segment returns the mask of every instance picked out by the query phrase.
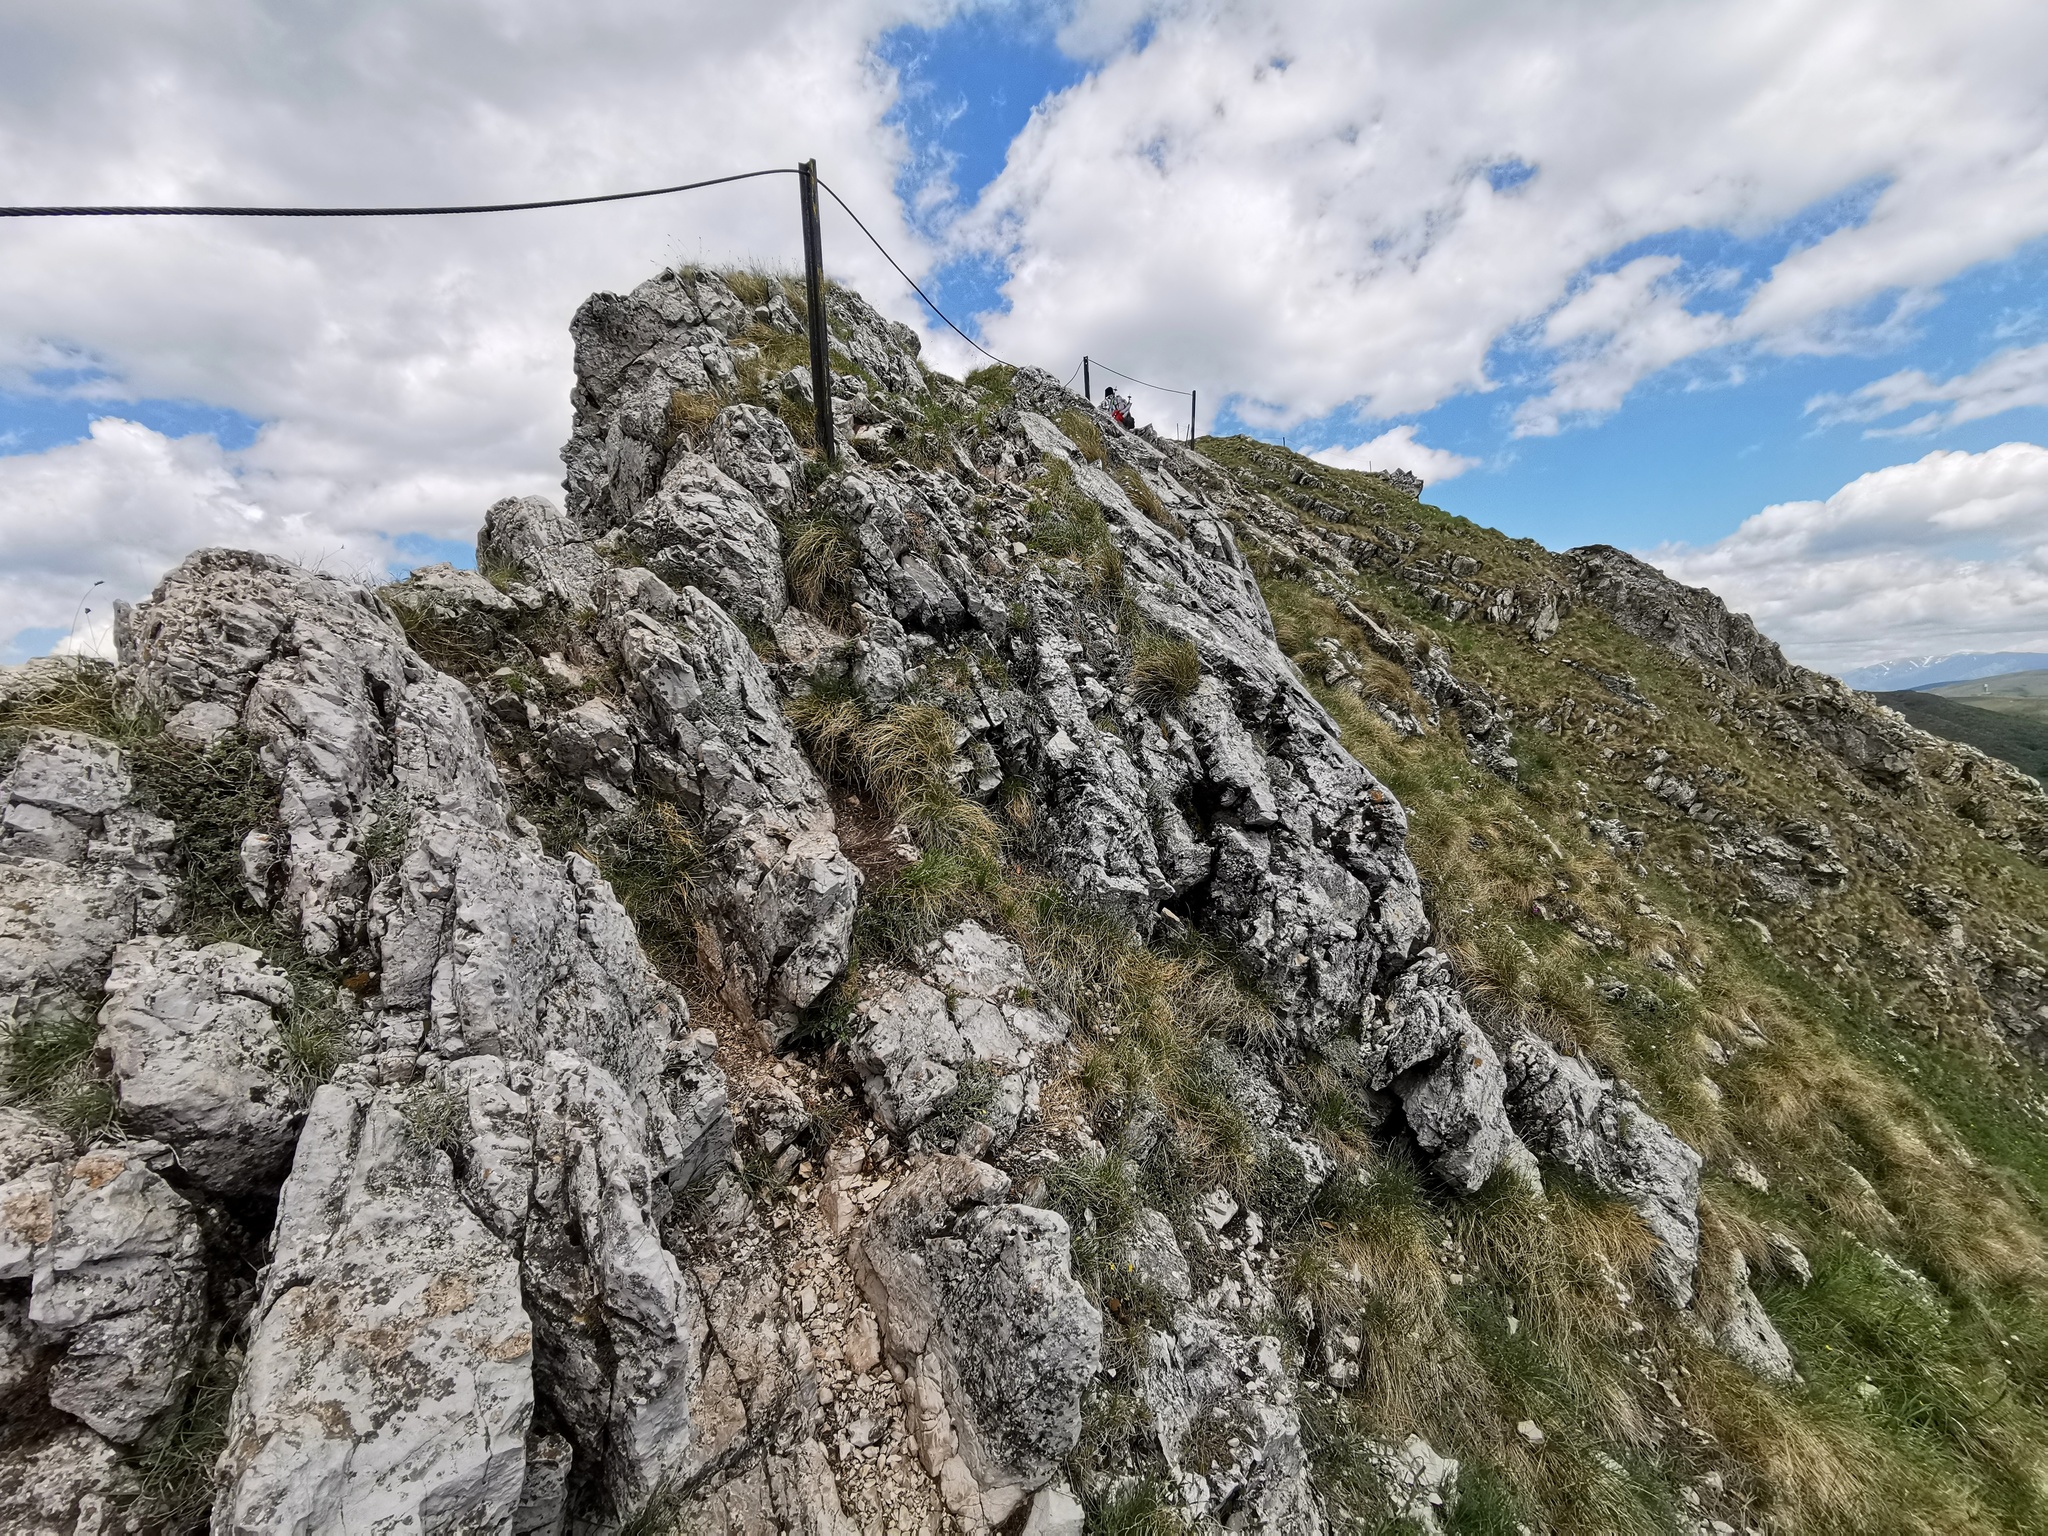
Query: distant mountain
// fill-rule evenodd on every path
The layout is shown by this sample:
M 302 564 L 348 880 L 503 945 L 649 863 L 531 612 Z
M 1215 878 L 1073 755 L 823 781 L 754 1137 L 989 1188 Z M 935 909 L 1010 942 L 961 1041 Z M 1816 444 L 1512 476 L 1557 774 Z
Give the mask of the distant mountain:
M 1952 682 L 2048 668 L 2048 653 L 1958 653 L 1898 659 L 1840 672 L 1839 677 L 1851 687 L 1863 691 L 1917 690 Z

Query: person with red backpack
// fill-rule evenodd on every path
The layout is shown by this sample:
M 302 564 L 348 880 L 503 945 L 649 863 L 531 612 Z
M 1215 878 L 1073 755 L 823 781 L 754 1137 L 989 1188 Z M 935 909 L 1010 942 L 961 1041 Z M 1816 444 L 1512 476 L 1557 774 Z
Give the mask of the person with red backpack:
M 1106 386 L 1103 392 L 1102 407 L 1116 423 L 1128 429 L 1135 430 L 1136 424 L 1131 411 L 1131 402 L 1120 394 L 1111 386 Z

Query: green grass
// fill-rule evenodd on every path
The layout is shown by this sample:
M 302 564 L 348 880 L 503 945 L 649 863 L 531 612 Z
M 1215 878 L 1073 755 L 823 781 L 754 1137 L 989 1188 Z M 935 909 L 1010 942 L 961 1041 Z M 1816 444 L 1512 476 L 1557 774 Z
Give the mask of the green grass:
M 1127 680 L 1133 696 L 1143 707 L 1157 709 L 1191 696 L 1199 685 L 1202 673 L 1199 655 L 1192 643 L 1183 638 L 1148 630 L 1140 634 L 1134 646 Z

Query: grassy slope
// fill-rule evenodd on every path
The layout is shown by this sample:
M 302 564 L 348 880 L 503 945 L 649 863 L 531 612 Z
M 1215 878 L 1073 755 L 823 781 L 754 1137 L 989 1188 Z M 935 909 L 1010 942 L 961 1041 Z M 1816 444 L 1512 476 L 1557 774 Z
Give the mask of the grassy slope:
M 1921 730 L 1972 746 L 2010 763 L 2039 779 L 2048 779 L 2048 699 L 2022 696 L 1972 697 L 1943 696 L 1932 692 L 1906 691 L 1873 694 L 1873 698 L 1898 711 Z
M 1439 932 L 1487 1014 L 1579 1045 L 1638 1085 L 1652 1107 L 1706 1154 L 1707 1265 L 1743 1251 L 1806 1379 L 1789 1391 L 1754 1383 L 1650 1323 L 1652 1365 L 1678 1383 L 1679 1424 L 1649 1425 L 1616 1351 L 1588 1360 L 1563 1321 L 1522 1329 L 1520 1360 L 1489 1352 L 1482 1306 L 1463 1327 L 1484 1381 L 1460 1388 L 1476 1403 L 1544 1403 L 1553 1448 L 1626 1469 L 1602 1484 L 1615 1507 L 1589 1515 L 1500 1435 L 1455 1424 L 1445 1402 L 1391 1395 L 1363 1414 L 1375 1434 L 1450 1429 L 1450 1448 L 1500 1473 L 1501 1500 L 1566 1529 L 1661 1529 L 1687 1467 L 1730 1460 L 1750 1509 L 1797 1530 L 2033 1530 L 2048 1524 L 2041 1455 L 2048 1446 L 2048 1322 L 2040 1313 L 2048 1144 L 2041 1073 L 1999 1047 L 1984 1025 L 1989 1006 L 1957 968 L 1929 961 L 1937 936 L 1906 900 L 1916 883 L 1978 893 L 1987 907 L 2035 939 L 2048 932 L 2048 877 L 1982 836 L 1933 790 L 1926 805 L 1872 792 L 1809 752 L 1787 753 L 1768 734 L 1769 701 L 1626 634 L 1595 611 L 1574 612 L 1545 645 L 1503 625 L 1445 620 L 1398 577 L 1368 570 L 1335 594 L 1447 651 L 1455 673 L 1513 705 L 1520 775 L 1512 785 L 1469 765 L 1452 727 L 1400 736 L 1371 708 L 1384 668 L 1354 667 L 1342 686 L 1319 685 L 1329 639 L 1362 658 L 1374 653 L 1313 567 L 1246 530 L 1281 637 L 1363 758 L 1407 805 Z M 1562 573 L 1541 550 L 1425 506 L 1399 505 L 1371 482 L 1236 440 L 1201 445 L 1242 483 L 1294 501 L 1304 524 L 1329 532 L 1397 531 L 1428 553 L 1477 557 L 1489 585 L 1558 584 Z M 1772 908 L 1715 849 L 1711 830 L 1645 791 L 1656 748 L 1708 785 L 1711 801 L 1766 829 L 1796 819 L 1833 824 L 1852 872 L 1846 889 L 1803 908 Z M 1851 815 L 1909 844 L 1902 868 L 1884 869 L 1845 833 Z M 1507 1263 L 1494 1275 L 1493 1306 L 1530 1310 L 1530 1266 Z M 1589 818 L 1641 830 L 1643 845 L 1617 853 L 1588 839 Z M 1583 668 L 1630 676 L 1657 714 L 1625 705 Z M 1813 1262 L 1812 1284 L 1798 1285 L 1773 1235 L 1795 1242 Z M 1509 1529 L 1480 1498 L 1459 1518 L 1471 1529 Z M 1310 497 L 1349 515 L 1341 522 L 1299 512 Z M 1456 1227 L 1461 1202 L 1432 1198 L 1435 1217 Z

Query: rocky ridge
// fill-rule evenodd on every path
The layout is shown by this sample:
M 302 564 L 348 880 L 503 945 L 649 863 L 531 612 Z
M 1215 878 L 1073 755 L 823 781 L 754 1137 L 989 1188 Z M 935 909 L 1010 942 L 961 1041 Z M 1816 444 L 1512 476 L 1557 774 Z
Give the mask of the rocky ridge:
M 1711 1356 L 1768 1392 L 1800 1366 L 1750 1282 L 1807 1262 L 1788 1234 L 1734 1244 L 1701 1179 L 1737 1157 L 1652 1107 L 1690 1103 L 1638 1056 L 1520 1006 L 1414 858 L 1413 806 L 1361 758 L 1435 742 L 1509 796 L 1534 743 L 1568 732 L 1617 756 L 1668 710 L 1604 658 L 1564 658 L 1587 685 L 1537 715 L 1440 637 L 1496 633 L 1545 648 L 1582 612 L 1656 648 L 1764 733 L 1812 750 L 1854 803 L 1963 785 L 1971 834 L 2038 865 L 2047 828 L 2040 789 L 1792 667 L 1743 620 L 1615 551 L 1472 556 L 1431 538 L 1401 486 L 1343 492 L 1266 448 L 1193 450 L 1105 421 L 1040 373 L 992 371 L 961 385 L 922 366 L 913 334 L 841 289 L 831 295 L 841 467 L 810 454 L 801 322 L 778 288 L 685 270 L 580 309 L 565 504 L 515 499 L 489 509 L 474 572 L 432 567 L 377 593 L 252 553 L 200 551 L 121 619 L 113 673 L 37 662 L 0 680 L 11 762 L 0 784 L 0 999 L 17 1042 L 74 1042 L 46 1082 L 14 1050 L 0 1133 L 0 1353 L 19 1386 L 0 1448 L 0 1507 L 21 1530 L 1076 1531 L 1148 1510 L 1192 1527 L 1305 1533 L 1393 1516 L 1433 1529 L 1489 1496 L 1446 1449 L 1612 1482 L 1607 1449 L 1575 1455 L 1531 1418 L 1467 1432 L 1383 1409 L 1401 1372 L 1457 1362 L 1448 1296 L 1489 1269 L 1573 1251 L 1581 1329 L 1640 1381 L 1632 1449 L 1692 1464 L 1687 1519 L 1771 1520 L 1771 1491 L 1682 1399 Z M 1806 910 L 1869 884 L 1862 845 L 1813 820 L 1759 821 L 1712 765 L 1662 746 L 1640 785 L 1761 901 Z M 1699 948 L 1556 889 L 1529 904 L 1588 954 L 1634 948 L 1669 994 L 1715 984 Z M 2000 1037 L 2030 1044 L 2042 974 L 1966 936 L 1942 974 L 1982 995 Z M 1645 837 L 1613 803 L 1580 811 L 1585 858 L 1631 858 Z M 222 775 L 239 785 L 239 821 L 193 810 Z M 1907 898 L 1968 934 L 1959 896 Z M 1368 577 L 1410 594 L 1409 608 L 1362 606 Z

